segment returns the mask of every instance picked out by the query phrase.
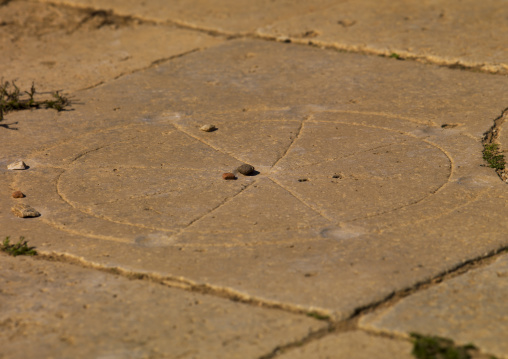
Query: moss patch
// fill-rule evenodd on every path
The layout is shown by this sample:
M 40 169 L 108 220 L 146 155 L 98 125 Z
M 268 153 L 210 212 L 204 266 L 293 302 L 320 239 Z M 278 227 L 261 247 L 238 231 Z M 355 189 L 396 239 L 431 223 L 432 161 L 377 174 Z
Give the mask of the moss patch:
M 460 346 L 455 345 L 452 340 L 435 336 L 426 336 L 414 333 L 411 333 L 412 340 L 414 345 L 412 355 L 419 359 L 472 359 L 477 350 L 475 346 L 471 344 Z M 496 358 L 492 357 L 490 358 L 494 359 Z
M 490 167 L 495 169 L 502 170 L 505 168 L 505 161 L 504 157 L 499 150 L 499 145 L 494 143 L 490 144 L 484 144 L 483 158 L 488 162 Z

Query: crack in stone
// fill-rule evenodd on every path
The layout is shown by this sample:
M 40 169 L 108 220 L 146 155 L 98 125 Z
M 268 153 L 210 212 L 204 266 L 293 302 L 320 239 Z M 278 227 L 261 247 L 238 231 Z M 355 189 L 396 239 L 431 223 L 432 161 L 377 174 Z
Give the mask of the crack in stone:
M 401 334 L 393 333 L 382 333 L 370 330 L 360 327 L 359 322 L 363 316 L 378 310 L 385 310 L 395 305 L 406 297 L 425 290 L 475 269 L 487 266 L 494 262 L 498 257 L 508 252 L 508 245 L 473 259 L 465 261 L 450 269 L 436 275 L 429 279 L 421 281 L 410 287 L 395 291 L 383 299 L 357 308 L 347 319 L 339 320 L 327 319 L 328 327 L 311 333 L 306 337 L 275 348 L 269 353 L 258 358 L 261 359 L 272 359 L 283 353 L 295 348 L 298 348 L 323 338 L 331 334 L 335 334 L 358 330 L 374 335 L 385 337 L 392 339 L 407 340 L 407 338 Z
M 136 271 L 130 270 L 117 266 L 108 266 L 95 262 L 86 260 L 85 258 L 68 253 L 60 253 L 39 251 L 38 256 L 33 259 L 66 263 L 86 268 L 97 270 L 111 274 L 118 275 L 133 280 L 145 280 L 171 287 L 202 294 L 251 305 L 254 307 L 261 307 L 282 310 L 289 313 L 298 314 L 306 314 L 313 313 L 323 316 L 330 316 L 331 312 L 323 308 L 309 308 L 304 306 L 256 297 L 243 292 L 226 287 L 217 286 L 205 283 L 199 283 L 180 276 L 162 275 L 154 272 Z

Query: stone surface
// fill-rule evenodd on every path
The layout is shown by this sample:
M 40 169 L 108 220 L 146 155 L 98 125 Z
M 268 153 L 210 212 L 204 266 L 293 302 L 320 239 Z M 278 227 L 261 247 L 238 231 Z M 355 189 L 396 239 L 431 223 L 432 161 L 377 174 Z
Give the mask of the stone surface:
M 500 340 L 499 333 L 508 333 L 508 304 L 505 299 L 508 295 L 508 255 L 504 254 L 492 264 L 480 269 L 472 270 L 465 274 L 441 283 L 436 286 L 412 295 L 406 298 L 387 310 L 372 313 L 363 318 L 360 323 L 362 327 L 377 331 L 407 336 L 410 331 L 426 335 L 436 335 L 454 340 L 456 344 L 464 345 L 471 342 L 482 351 L 496 356 L 500 358 L 508 358 L 508 344 L 506 340 Z
M 342 0 L 298 1 L 274 1 L 222 0 L 211 3 L 203 0 L 177 1 L 168 6 L 161 0 L 145 2 L 114 0 L 59 0 L 58 3 L 88 6 L 100 9 L 112 9 L 120 15 L 134 15 L 157 21 L 171 21 L 191 27 L 231 34 L 242 34 L 255 32 L 261 36 L 284 40 L 289 38 L 293 41 L 356 51 L 362 51 L 389 56 L 393 53 L 411 58 L 417 58 L 439 64 L 474 67 L 489 72 L 508 73 L 508 50 L 503 44 L 508 42 L 508 26 L 505 21 L 508 11 L 504 3 L 494 0 L 480 2 L 473 0 L 462 1 L 364 0 L 351 2 Z
M 244 358 L 257 358 L 269 352 L 276 345 L 305 337 L 309 332 L 323 327 L 326 323 L 277 310 L 258 308 L 192 292 L 171 288 L 145 280 L 130 279 L 68 264 L 48 262 L 24 257 L 13 258 L 0 253 L 0 299 L 1 303 L 0 320 L 3 329 L 0 333 L 0 358 L 64 357 L 69 358 L 175 358 L 179 357 L 198 358 L 237 358 L 240 352 Z
M 138 1 L 53 0 L 46 2 L 13 0 L 0 2 L 0 71 L 7 81 L 17 79 L 22 91 L 35 81 L 38 91 L 69 90 L 74 103 L 68 111 L 41 110 L 10 112 L 0 126 L 0 236 L 24 237 L 41 253 L 64 253 L 96 269 L 85 270 L 95 276 L 100 268 L 117 268 L 138 278 L 148 273 L 168 284 L 250 302 L 225 322 L 241 331 L 240 344 L 225 354 L 233 356 L 246 351 L 259 358 L 290 342 L 296 345 L 310 325 L 299 325 L 309 311 L 339 319 L 468 261 L 507 246 L 507 185 L 483 162 L 481 138 L 506 108 L 506 77 L 461 70 L 462 65 L 486 72 L 504 72 L 505 58 L 505 8 L 494 2 L 339 1 L 180 1 L 168 6 L 158 0 Z M 167 333 L 158 308 L 139 286 L 137 293 L 134 323 L 145 323 L 136 308 L 141 307 L 153 326 L 144 344 L 134 341 L 128 352 L 154 357 L 153 347 L 167 348 L 158 333 Z M 333 342 L 349 341 L 361 354 L 370 350 L 359 345 L 372 338 L 373 345 L 402 342 L 356 332 L 309 342 L 309 348 L 334 348 Z M 117 348 L 117 338 L 101 332 L 103 312 L 90 317 L 91 327 L 69 322 L 85 342 Z M 32 221 L 12 216 L 12 192 L 18 188 L 30 194 L 30 203 L 44 215 Z M 247 324 L 240 319 L 266 312 L 255 307 L 260 303 L 302 313 L 295 321 L 271 321 L 263 314 Z M 224 321 L 199 336 L 198 349 L 223 356 L 216 330 Z M 224 182 L 220 176 L 246 162 L 255 166 L 259 173 Z M 49 329 L 30 324 L 24 343 L 39 337 L 53 344 L 55 339 L 45 337 Z M 133 318 L 119 315 L 105 331 L 123 334 Z M 30 171 L 7 171 L 7 164 L 20 157 L 31 165 Z M 175 343 L 188 343 L 188 326 L 169 335 Z M 206 123 L 215 123 L 221 130 L 208 134 L 198 129 Z M 6 315 L 32 315 L 30 304 L 17 312 L 7 308 Z M 70 293 L 63 291 L 55 302 L 65 307 Z M 200 315 L 214 322 L 215 312 L 207 307 Z M 96 299 L 114 313 L 112 304 L 96 293 Z M 395 60 L 399 56 L 418 59 L 428 64 Z M 43 325 L 59 330 L 52 317 Z M 267 335 L 252 337 L 263 324 Z M 79 307 L 67 311 L 81 320 Z M 499 341 L 504 341 L 503 331 L 497 331 Z M 283 43 L 289 37 L 300 44 Z M 501 130 L 500 143 L 507 142 Z
M 121 15 L 134 15 L 142 18 L 161 22 L 170 21 L 194 28 L 196 27 L 228 33 L 245 33 L 252 32 L 257 28 L 281 20 L 315 11 L 337 2 L 337 0 L 316 0 L 311 3 L 303 0 L 280 0 L 276 1 L 268 0 L 262 0 L 254 2 L 246 0 L 221 0 L 212 2 L 204 0 L 173 0 L 170 7 L 165 0 L 155 0 L 140 2 L 132 0 L 42 0 L 47 2 L 63 4 L 70 4 L 82 7 L 91 7 L 99 9 L 111 9 Z
M 391 339 L 370 335 L 360 331 L 354 331 L 338 334 L 333 334 L 312 342 L 300 348 L 294 348 L 277 357 L 283 359 L 306 359 L 310 358 L 317 359 L 370 359 L 374 358 L 379 359 L 415 359 L 411 354 L 412 346 L 409 341 Z
M 16 204 L 11 210 L 14 215 L 21 218 L 39 217 L 40 213 L 36 210 L 28 205 L 20 203 L 21 204 Z
M 155 63 L 186 53 L 199 50 L 218 43 L 220 39 L 201 33 L 193 32 L 173 27 L 145 23 L 132 19 L 128 20 L 116 17 L 106 12 L 95 12 L 89 9 L 77 9 L 25 1 L 10 1 L 0 8 L 0 51 L 3 55 L 0 64 L 0 72 L 5 80 L 15 80 L 21 90 L 28 90 L 34 80 L 36 90 L 40 92 L 61 90 L 68 94 L 73 91 L 94 86 L 111 79 L 150 66 Z M 79 98 L 74 98 L 74 102 L 79 102 Z
M 288 38 L 295 42 L 325 46 L 354 51 L 361 51 L 388 56 L 392 55 L 420 59 L 438 64 L 471 67 L 485 71 L 504 74 L 508 73 L 508 49 L 503 44 L 508 42 L 508 25 L 506 21 L 508 10 L 505 3 L 493 0 L 479 2 L 474 0 L 433 1 L 393 0 L 362 0 L 353 2 L 337 1 L 335 6 L 273 24 L 258 30 L 259 35 L 280 38 Z
M 38 241 L 39 249 L 69 252 L 105 266 L 121 266 L 134 271 L 151 271 L 233 291 L 247 297 L 295 308 L 316 309 L 342 319 L 360 306 L 381 300 L 393 292 L 447 270 L 464 261 L 505 245 L 506 189 L 493 170 L 483 166 L 481 137 L 507 104 L 500 96 L 506 85 L 505 78 L 362 55 L 346 54 L 293 45 L 249 40 L 235 40 L 199 53 L 194 53 L 146 71 L 125 76 L 106 85 L 79 93 L 84 104 L 44 124 L 30 119 L 38 113 L 26 113 L 20 130 L 6 132 L 6 144 L 31 131 L 36 132 L 54 122 L 56 127 L 47 132 L 46 145 L 36 141 L 28 158 L 35 164 L 34 171 L 14 175 L 11 186 L 31 191 L 31 203 L 45 213 L 40 226 L 27 227 L 35 241 L 38 233 L 56 230 L 49 248 Z M 227 183 L 219 176 L 245 162 L 254 165 L 262 174 Z M 221 127 L 213 136 L 198 130 L 204 119 Z M 0 219 L 6 231 L 19 231 L 16 223 Z M 98 246 L 113 255 L 106 260 L 92 250 Z M 344 178 L 330 178 L 341 172 Z M 73 247 L 66 245 L 72 236 Z

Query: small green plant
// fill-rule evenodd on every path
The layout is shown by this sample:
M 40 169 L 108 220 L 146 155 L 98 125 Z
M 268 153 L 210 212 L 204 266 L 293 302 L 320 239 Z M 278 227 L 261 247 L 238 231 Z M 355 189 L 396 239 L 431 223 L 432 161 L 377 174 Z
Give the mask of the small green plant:
M 328 320 L 330 317 L 327 315 L 323 315 L 316 312 L 311 312 L 307 313 L 307 316 L 312 317 L 319 320 Z
M 46 100 L 35 100 L 36 89 L 33 83 L 29 91 L 21 91 L 15 83 L 7 81 L 4 83 L 2 79 L 0 82 L 0 121 L 4 120 L 4 115 L 9 112 L 29 109 L 48 108 L 56 109 L 58 111 L 62 111 L 71 104 L 70 100 L 68 98 L 63 96 L 57 91 L 51 94 L 52 99 Z
M 10 240 L 7 236 L 0 247 L 0 250 L 12 256 L 25 255 L 33 256 L 37 254 L 35 247 L 29 247 L 26 240 L 24 242 L 24 237 L 20 237 L 19 243 L 14 244 L 10 244 Z
M 452 340 L 435 336 L 426 336 L 414 333 L 411 333 L 412 340 L 414 345 L 412 353 L 417 359 L 471 359 L 472 357 L 470 352 L 476 349 L 475 345 L 470 344 L 463 346 L 456 346 Z
M 393 58 L 398 60 L 402 58 L 401 57 L 400 55 L 396 53 L 393 53 L 388 57 Z
M 494 143 L 490 144 L 485 144 L 484 146 L 483 157 L 489 164 L 491 168 L 494 168 L 499 170 L 503 170 L 505 166 L 505 162 L 504 155 L 501 154 L 499 150 L 499 145 Z

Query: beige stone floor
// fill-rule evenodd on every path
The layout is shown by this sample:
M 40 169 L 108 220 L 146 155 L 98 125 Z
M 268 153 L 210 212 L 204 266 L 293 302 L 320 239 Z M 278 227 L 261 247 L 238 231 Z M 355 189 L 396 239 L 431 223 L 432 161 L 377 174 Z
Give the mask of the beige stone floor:
M 507 183 L 481 156 L 485 139 L 507 149 L 504 119 L 508 110 L 507 8 L 500 2 L 448 1 L 257 1 L 142 1 L 90 0 L 38 1 L 0 1 L 0 76 L 27 91 L 33 82 L 42 99 L 58 89 L 71 98 L 73 104 L 65 111 L 42 109 L 7 113 L 0 126 L 0 239 L 24 237 L 40 254 L 36 257 L 12 257 L 0 252 L 0 358 L 412 358 L 412 333 L 449 338 L 458 345 L 475 344 L 474 358 L 508 358 L 506 305 L 508 229 Z M 17 203 L 29 204 L 42 214 L 36 218 L 16 218 L 10 210 Z M 249 177 L 235 172 L 242 162 L 253 165 L 257 171 Z M 22 171 L 9 171 L 6 166 L 20 158 L 30 167 Z M 203 124 L 215 124 L 216 132 L 199 131 Z M 236 173 L 236 181 L 222 180 L 224 172 Z M 11 198 L 14 190 L 25 192 L 25 199 Z

